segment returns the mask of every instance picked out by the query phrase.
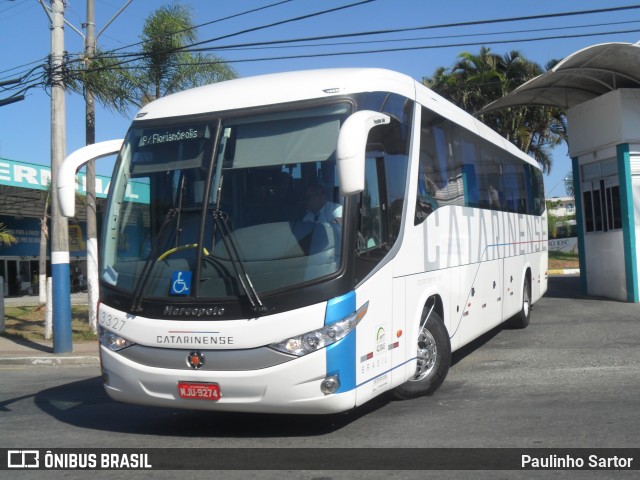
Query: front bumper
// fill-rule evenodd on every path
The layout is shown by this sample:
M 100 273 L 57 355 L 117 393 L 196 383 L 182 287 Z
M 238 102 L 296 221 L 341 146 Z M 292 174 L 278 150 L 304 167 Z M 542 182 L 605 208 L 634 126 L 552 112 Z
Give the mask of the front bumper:
M 239 371 L 188 370 L 159 368 L 137 363 L 101 346 L 100 352 L 105 388 L 110 397 L 115 400 L 130 403 L 175 408 L 222 411 L 277 413 L 324 414 L 348 410 L 355 406 L 355 390 L 327 395 L 321 393 L 320 384 L 326 377 L 326 356 L 323 350 L 280 364 L 257 370 Z M 214 382 L 220 385 L 221 398 L 217 401 L 179 398 L 177 385 L 179 381 L 194 382 Z

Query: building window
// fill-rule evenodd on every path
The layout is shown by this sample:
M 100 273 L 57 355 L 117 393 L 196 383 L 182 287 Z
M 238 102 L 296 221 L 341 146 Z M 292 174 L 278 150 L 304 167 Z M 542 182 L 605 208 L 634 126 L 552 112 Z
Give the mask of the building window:
M 611 174 L 613 161 L 609 160 L 583 166 L 582 198 L 584 203 L 585 229 L 586 233 L 604 232 L 622 229 L 622 221 L 619 180 L 617 175 L 604 176 L 603 174 Z

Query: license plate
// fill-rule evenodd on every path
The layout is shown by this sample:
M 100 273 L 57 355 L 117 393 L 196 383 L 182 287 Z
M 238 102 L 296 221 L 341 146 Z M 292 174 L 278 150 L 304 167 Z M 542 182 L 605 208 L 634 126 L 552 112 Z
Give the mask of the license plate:
M 218 401 L 221 397 L 220 389 L 218 383 L 202 383 L 178 382 L 178 392 L 180 397 L 186 399 L 196 399 Z

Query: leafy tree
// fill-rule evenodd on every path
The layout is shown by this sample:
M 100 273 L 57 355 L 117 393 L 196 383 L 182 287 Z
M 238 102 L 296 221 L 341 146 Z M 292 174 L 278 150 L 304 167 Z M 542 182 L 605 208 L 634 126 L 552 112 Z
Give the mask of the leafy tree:
M 562 223 L 562 219 L 558 216 L 553 213 L 553 210 L 559 205 L 559 201 L 547 201 L 546 204 L 547 209 L 548 231 L 549 238 L 555 239 L 558 235 L 558 228 Z
M 538 64 L 527 59 L 519 51 L 514 50 L 502 56 L 491 53 L 490 48 L 482 47 L 477 55 L 466 52 L 460 54 L 455 64 L 449 69 L 440 66 L 431 77 L 425 77 L 422 83 L 451 101 L 469 113 L 474 114 L 488 104 L 502 97 L 527 81 L 532 79 L 554 66 L 557 61 L 549 62 L 544 69 Z M 501 111 L 493 112 L 480 116 L 481 120 L 524 151 L 536 158 L 546 172 L 550 172 L 552 163 L 551 149 L 567 139 L 566 121 L 563 110 L 538 107 L 533 108 L 515 107 Z

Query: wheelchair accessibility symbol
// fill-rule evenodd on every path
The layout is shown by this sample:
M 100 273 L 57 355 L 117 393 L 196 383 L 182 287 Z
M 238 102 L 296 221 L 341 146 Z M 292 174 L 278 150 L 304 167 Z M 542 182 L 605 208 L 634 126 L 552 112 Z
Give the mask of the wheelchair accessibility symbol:
M 192 272 L 188 271 L 177 271 L 172 274 L 170 295 L 188 295 L 190 291 L 192 276 Z

